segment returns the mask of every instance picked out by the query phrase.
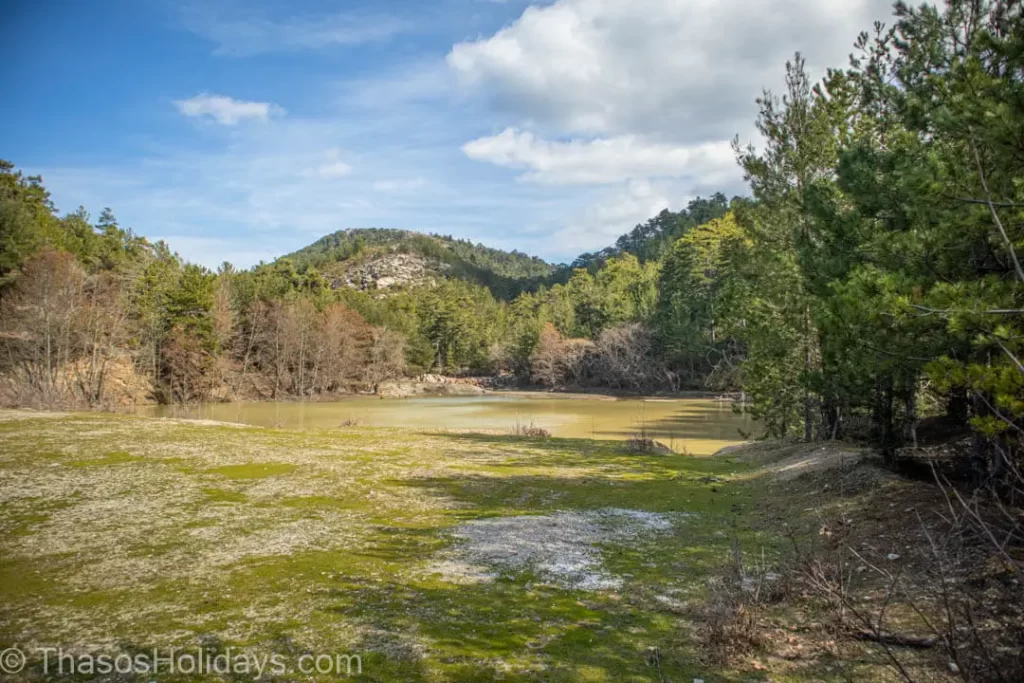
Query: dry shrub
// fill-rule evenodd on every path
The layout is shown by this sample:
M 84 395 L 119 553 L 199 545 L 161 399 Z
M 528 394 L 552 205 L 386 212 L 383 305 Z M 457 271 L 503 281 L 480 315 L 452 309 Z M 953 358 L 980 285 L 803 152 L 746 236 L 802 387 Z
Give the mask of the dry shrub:
M 634 455 L 670 454 L 675 452 L 663 443 L 657 441 L 650 437 L 644 424 L 641 424 L 637 431 L 630 438 L 625 441 L 625 448 L 628 453 Z
M 515 436 L 534 438 L 551 438 L 551 432 L 530 420 L 529 422 L 523 422 L 517 419 L 510 432 Z
M 767 641 L 764 619 L 767 608 L 783 599 L 789 593 L 783 573 L 770 571 L 762 551 L 761 559 L 745 564 L 738 542 L 734 542 L 732 564 L 708 580 L 708 597 L 697 616 L 699 636 L 704 649 L 711 660 L 718 663 L 726 663 L 765 645 Z
M 628 323 L 603 330 L 595 340 L 566 338 L 549 322 L 541 331 L 536 348 L 530 359 L 532 380 L 550 388 L 573 386 L 601 386 L 636 392 L 641 392 L 662 386 L 669 376 L 658 356 L 652 331 L 638 323 Z
M 643 455 L 657 453 L 661 444 L 638 433 L 633 435 L 625 442 L 626 450 L 632 454 Z
M 869 554 L 845 539 L 827 539 L 806 548 L 797 547 L 796 577 L 808 593 L 829 608 L 840 630 L 855 639 L 877 643 L 890 666 L 902 680 L 915 681 L 936 675 L 969 683 L 1004 683 L 1024 680 L 1024 520 L 1021 510 L 1005 506 L 993 492 L 979 490 L 967 496 L 943 481 L 938 483 L 948 507 L 927 519 L 919 513 L 905 522 L 918 533 L 900 542 L 918 541 L 898 554 Z M 822 529 L 841 528 L 843 520 L 823 523 Z
M 589 339 L 565 339 L 552 323 L 547 323 L 542 330 L 535 350 L 530 360 L 533 381 L 550 388 L 582 385 L 585 380 L 590 359 L 593 353 L 594 345 Z
M 654 336 L 651 330 L 639 323 L 627 323 L 604 330 L 598 335 L 591 372 L 596 383 L 620 389 L 640 392 L 654 388 L 661 384 L 666 376 L 664 366 L 655 349 Z

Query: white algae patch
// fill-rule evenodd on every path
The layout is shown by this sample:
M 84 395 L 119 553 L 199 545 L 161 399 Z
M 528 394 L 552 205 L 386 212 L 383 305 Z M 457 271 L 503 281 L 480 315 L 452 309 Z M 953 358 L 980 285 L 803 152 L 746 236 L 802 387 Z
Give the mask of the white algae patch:
M 433 564 L 430 570 L 457 584 L 490 580 L 503 572 L 532 571 L 541 579 L 566 588 L 585 590 L 606 590 L 620 588 L 623 580 L 603 567 L 600 545 L 609 544 L 633 547 L 647 539 L 671 530 L 674 520 L 686 516 L 678 513 L 672 515 L 616 508 L 605 508 L 588 511 L 561 511 L 548 515 L 531 515 L 473 520 L 456 528 L 453 533 L 457 545 L 443 559 Z

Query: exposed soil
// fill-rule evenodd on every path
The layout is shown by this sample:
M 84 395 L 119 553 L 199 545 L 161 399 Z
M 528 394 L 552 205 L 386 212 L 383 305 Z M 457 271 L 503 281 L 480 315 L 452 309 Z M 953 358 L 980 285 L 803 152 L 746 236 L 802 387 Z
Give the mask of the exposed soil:
M 610 572 L 602 563 L 600 544 L 613 543 L 634 549 L 685 518 L 682 513 L 661 514 L 635 510 L 604 508 L 586 512 L 562 511 L 549 515 L 530 515 L 474 520 L 458 527 L 452 533 L 459 543 L 435 568 L 448 580 L 465 581 L 492 580 L 502 573 L 532 572 L 539 579 L 567 589 L 594 590 L 619 589 L 624 579 Z

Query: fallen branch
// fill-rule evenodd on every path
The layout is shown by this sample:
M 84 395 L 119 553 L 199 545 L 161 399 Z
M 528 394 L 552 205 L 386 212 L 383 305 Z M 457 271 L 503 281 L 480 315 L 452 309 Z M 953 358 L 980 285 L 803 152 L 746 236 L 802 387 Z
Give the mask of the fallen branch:
M 881 631 L 877 632 L 873 632 L 868 630 L 857 630 L 852 633 L 854 638 L 861 640 L 876 642 L 881 644 L 906 647 L 916 649 L 928 649 L 936 646 L 941 641 L 936 637 L 922 637 Z

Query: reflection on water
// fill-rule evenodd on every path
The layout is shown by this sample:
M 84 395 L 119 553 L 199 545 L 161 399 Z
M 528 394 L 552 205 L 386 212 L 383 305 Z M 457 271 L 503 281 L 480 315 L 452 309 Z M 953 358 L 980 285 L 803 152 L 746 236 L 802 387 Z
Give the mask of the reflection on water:
M 753 430 L 750 417 L 734 413 L 730 404 L 703 399 L 614 399 L 542 394 L 490 394 L 485 396 L 383 400 L 373 397 L 353 398 L 335 402 L 246 402 L 185 406 L 155 406 L 143 408 L 141 412 L 152 416 L 198 418 L 266 426 L 297 428 L 323 428 L 338 427 L 349 421 L 363 426 L 439 430 L 467 430 L 510 431 L 517 422 L 534 424 L 548 429 L 554 436 L 565 437 L 624 440 L 641 431 L 676 450 L 698 455 L 709 454 L 720 448 L 743 440 L 742 434 Z

